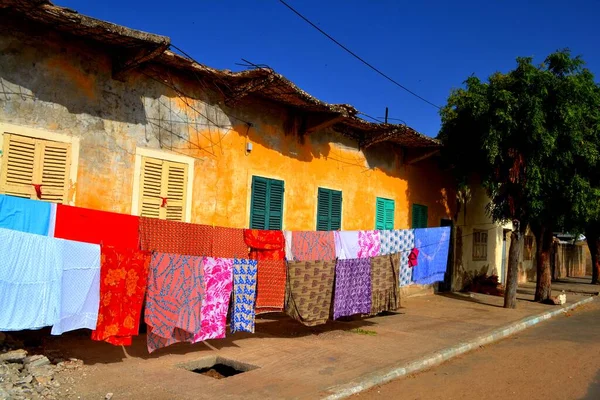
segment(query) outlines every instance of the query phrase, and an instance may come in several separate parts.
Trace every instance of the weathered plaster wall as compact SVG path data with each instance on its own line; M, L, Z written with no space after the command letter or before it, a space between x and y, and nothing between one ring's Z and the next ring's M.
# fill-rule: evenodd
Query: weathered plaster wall
M315 230L317 191L319 186L343 191L343 229L372 229L375 224L375 198L379 196L396 200L396 228L410 227L412 203L429 205L429 226L438 226L440 219L450 217L453 213L446 200L455 198L449 177L440 172L434 160L427 160L408 167L402 162L400 148L387 144L364 151L358 150L356 143L332 131L317 132L305 138L284 134L285 109L269 103L247 99L231 109L218 105L218 97L193 78L155 65L130 74L126 83L111 79L111 62L107 53L72 39L66 40L54 33L42 32L19 35L6 27L0 34L0 121L81 137L78 178L73 193L76 205L124 213L131 213L135 153L137 147L154 148L195 157L192 211L192 222L245 228L249 221L251 175L283 179L285 183L284 229ZM253 152L246 154L246 144L253 143ZM251 129L244 121L252 122Z

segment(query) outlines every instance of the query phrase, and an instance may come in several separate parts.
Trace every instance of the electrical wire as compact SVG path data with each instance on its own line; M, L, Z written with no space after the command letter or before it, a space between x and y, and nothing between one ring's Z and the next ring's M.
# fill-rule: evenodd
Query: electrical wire
M438 109L441 109L441 107L419 95L398 82L364 59L337 40L323 30L283 0L278 0L281 3L306 22L325 36L347 52L377 73L386 79L415 97L432 106Z

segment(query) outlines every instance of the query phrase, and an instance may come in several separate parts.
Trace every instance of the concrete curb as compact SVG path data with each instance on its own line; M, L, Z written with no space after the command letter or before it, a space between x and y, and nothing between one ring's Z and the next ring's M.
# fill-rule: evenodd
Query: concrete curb
M593 301L595 297L590 297L567 306L548 311L538 315L522 319L504 327L498 328L486 334L469 341L431 353L422 358L401 366L396 367L386 371L379 371L375 373L366 375L348 384L333 387L328 389L329 395L323 399L328 400L333 400L342 399L376 386L404 376L425 370L480 347L502 339L531 327L560 314L565 313L573 309L582 305Z

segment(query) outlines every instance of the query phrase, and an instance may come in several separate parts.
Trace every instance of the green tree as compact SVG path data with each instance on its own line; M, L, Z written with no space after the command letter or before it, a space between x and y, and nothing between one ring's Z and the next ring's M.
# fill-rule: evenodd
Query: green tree
M524 231L528 225L535 235L537 248L536 259L537 279L535 299L542 302L551 296L550 254L553 230L582 224L590 218L584 205L597 196L590 174L598 164L598 131L600 102L598 95L598 85L580 57L572 57L568 49L550 54L541 65L535 65L532 58L517 58L516 68L508 73L495 73L485 82L472 75L466 80L465 87L453 91L441 112L442 126L439 137L445 145L444 158L453 168L461 185L474 176L478 178L490 198L488 211L495 222L515 221L509 257L505 307L515 307L518 257Z

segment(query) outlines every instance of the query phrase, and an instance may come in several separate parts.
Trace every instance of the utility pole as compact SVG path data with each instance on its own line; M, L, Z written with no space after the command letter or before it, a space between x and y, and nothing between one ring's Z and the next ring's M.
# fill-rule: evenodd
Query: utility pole
M389 123L388 122L388 114L389 110L388 107L386 107L385 112L385 124Z

